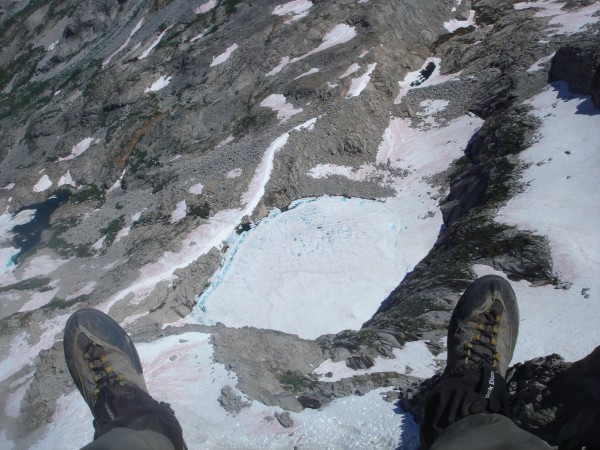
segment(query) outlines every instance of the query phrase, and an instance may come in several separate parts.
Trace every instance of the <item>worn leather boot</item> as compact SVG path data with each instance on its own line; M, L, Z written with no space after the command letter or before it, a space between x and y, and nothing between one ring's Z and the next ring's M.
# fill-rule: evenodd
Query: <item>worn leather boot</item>
M169 405L155 400L150 395L146 386L138 354L132 341L118 323L104 313L94 309L81 309L73 314L68 320L65 328L63 346L68 369L77 387L87 403L94 417L95 439L116 427L123 427L138 430L148 429L165 435L172 443L176 450L186 449L181 427Z

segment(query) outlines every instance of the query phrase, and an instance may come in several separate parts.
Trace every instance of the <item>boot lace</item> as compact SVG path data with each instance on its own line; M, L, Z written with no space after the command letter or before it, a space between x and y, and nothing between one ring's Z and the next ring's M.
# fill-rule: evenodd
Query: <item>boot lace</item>
M105 385L115 386L117 384L122 384L126 379L124 374L115 372L111 365L105 350L102 346L98 345L91 340L87 345L83 355L84 360L88 361L88 367L93 374L93 381L95 386L92 392L93 399L96 400L100 391L100 388Z
M471 362L478 365L485 361L495 369L498 365L500 360L500 355L496 348L500 322L502 317L503 308L500 301L496 300L489 309L481 314L475 327L475 331L470 341L466 342L463 349L464 351L463 355L465 364Z

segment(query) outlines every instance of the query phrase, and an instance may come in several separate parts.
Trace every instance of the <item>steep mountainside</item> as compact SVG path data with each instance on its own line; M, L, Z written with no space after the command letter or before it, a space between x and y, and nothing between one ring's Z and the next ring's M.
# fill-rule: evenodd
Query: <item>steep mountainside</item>
M192 447L275 447L418 446L418 426L393 403L443 367L446 328L453 306L464 289L478 274L501 273L512 281L522 305L521 339L514 362L559 352L568 362L547 359L553 377L600 345L598 260L600 125L600 2L588 0L517 2L513 1L273 0L253 1L225 0L4 0L0 8L0 256L3 266L0 272L0 443L2 448L52 448L66 432L76 449L91 439L91 422L84 417L74 430L67 425L86 413L62 362L62 327L74 309L91 306L109 313L138 340L151 392L172 402ZM543 420L520 409L520 422L552 442L564 418L549 406ZM537 375L520 368L514 382L531 383ZM360 408L367 412L358 429L352 425ZM405 399L402 407L415 412L419 395L413 403ZM197 400L209 405L200 415L193 406ZM540 406L540 396L518 400ZM245 432L231 434L232 422Z

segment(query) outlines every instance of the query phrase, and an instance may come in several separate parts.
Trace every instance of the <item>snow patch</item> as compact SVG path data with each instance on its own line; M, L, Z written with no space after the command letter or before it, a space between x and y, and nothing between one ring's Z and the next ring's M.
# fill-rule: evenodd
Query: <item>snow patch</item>
M354 73L360 69L360 65L356 63L353 63L353 64L349 66L347 70L340 76L340 79L342 79Z
M404 96L412 89L417 89L421 87L433 86L439 84L449 81L455 80L459 78L460 72L452 74L440 75L441 63L441 58L431 57L425 61L420 69L416 71L407 73L404 79L398 83L400 88L400 91L393 104L400 104ZM434 63L436 67L428 79L423 81L414 87L410 85L422 79L421 72L430 62Z
M440 99L428 99L420 102L420 107L424 109L416 114L424 119L424 123L429 126L435 126L437 123L435 116L440 112L444 111L447 106L449 105L449 101Z
M237 395L247 399L236 387L238 378L221 364L215 362L209 334L185 333L162 338L151 343L136 344L144 370L148 388L154 398L170 403L182 426L184 437L190 448L364 448L394 449L399 447L409 450L418 449L419 427L408 414L397 410L394 404L383 400L382 396L388 389L378 389L359 397L352 396L335 400L318 411L307 409L299 413L290 413L295 425L290 429L283 428L273 417L275 412L282 412L281 408L268 406L254 400L237 415L227 413L219 404L218 399L224 386L231 386ZM35 449L60 448L67 442L75 448L80 448L90 442L93 436L92 417L87 406L78 391L74 391L57 399L58 407Z
M104 236L103 236L95 242L92 246L93 249L97 251L98 251L102 250L104 243L106 239L106 235Z
M58 291L58 285L56 284L57 280L56 279L53 283L52 289L42 292L35 292L31 295L31 299L22 306L19 310L19 312L33 311L42 307L46 305L52 301Z
M266 74L266 76L272 76L282 71L284 67L288 65L289 64L291 59L290 58L290 57L285 56L287 57L282 57L280 64Z
M234 137L231 135L217 144L216 148L220 148L234 141Z
M62 334L65 324L71 314L65 314L46 321L39 326L43 332L38 342L32 345L29 342L29 334L25 332L20 333L11 340L10 345L9 355L0 362L0 383L14 374L18 372L24 367L31 364L38 355L41 350L48 349L54 344L56 334Z
M11 190L15 187L15 183L10 183L5 186L1 188L0 189L5 190Z
M308 15L308 11L313 5L311 1L307 0L294 0L279 6L275 7L272 14L282 16L291 15L292 17L284 23L288 24L296 20L298 20Z
M183 201L178 202L176 206L176 209L172 212L170 220L170 223L173 224L178 222L183 219L187 216L187 204L185 200L181 200Z
M295 109L293 105L287 102L285 96L281 94L271 94L260 103L260 106L268 107L277 112L277 117L281 122L279 123L285 123L290 117L303 111L303 108Z
M468 20L460 20L452 19L444 23L444 27L448 32L452 33L456 31L457 29L472 26L477 27L475 20L475 14L476 14L474 10L470 10Z
M359 96L362 92L367 86L370 81L372 72L373 72L377 65L377 63L373 63L368 65L367 71L360 77L355 78L352 80L350 88L346 98L349 98Z
M201 5L193 11L197 14L204 14L215 8L217 4L217 0L209 0Z
M76 184L73 179L70 173L70 171L67 171L59 180L57 185L60 187L61 186L66 185L70 185L76 188Z
M332 47L338 45L348 42L356 36L356 32L355 28L346 24L338 24L329 32L324 36L321 44L316 48L302 56L291 59L288 57L283 57L279 65L266 74L266 76L271 76L278 73L287 65L301 60L312 55Z
M154 48L156 48L162 39L166 34L172 26L168 26L152 43L138 58L140 60L147 58Z
M89 137L84 139L74 146L71 151L71 154L66 157L57 159L59 161L64 161L71 160L79 156L89 149L93 142L95 138Z
M103 67L107 65L111 62L112 58L122 51L128 46L130 41L133 36L141 27L144 20L143 17L135 26L131 32L130 33L125 42L114 52L105 59L102 63Z
M311 68L310 70L296 77L295 79L298 79L312 74L317 73L321 70L317 68Z
M115 303L130 295L132 304L139 304L154 288L160 281L172 281L175 277L174 273L177 269L186 267L202 255L208 253L212 248L220 246L231 235L242 220L244 216L250 215L264 194L265 183L269 180L273 165L273 159L276 152L284 146L291 132L305 129L312 130L318 118L313 118L285 133L274 140L266 151L246 191L242 196L241 201L243 206L239 209L223 210L211 217L209 222L199 226L188 234L181 242L181 251L177 252L166 251L156 262L145 265L140 270L140 277L129 286L108 299L97 308L107 313Z
M33 188L33 192L42 192L50 188L53 184L48 175L43 175L34 186Z
M317 48L300 57L292 59L292 63L337 45L345 43L353 39L357 35L355 28L346 24L338 24L329 32L325 35L321 44Z
M121 323L120 321L120 326L124 328L134 323L139 319L148 315L149 315L150 311L145 312L134 315L126 317Z
M47 276L53 273L57 269L68 262L70 260L56 259L48 255L43 255L41 256L37 256L28 260L22 274L22 279L27 279L42 276Z
M544 69L544 65L550 61L553 57L554 57L555 53L554 51L553 53L545 57L543 57L538 60L531 66L525 71L528 73L533 73L541 70Z
M522 180L527 183L526 190L513 197L498 213L498 221L548 237L552 254L554 274L562 281L572 284L568 290L556 289L550 286L523 289L519 301L522 311L519 351L514 358L519 361L532 357L556 352L573 361L582 358L594 349L600 341L600 330L597 326L600 316L600 241L597 236L600 225L600 193L597 187L597 175L600 170L600 111L594 108L589 97L570 93L566 83L558 82L525 103L535 108L531 113L543 122L537 133L537 142L519 155L528 166L522 174ZM583 330L575 334L568 330Z
M230 179L239 177L242 173L242 169L241 168L237 168L232 170L227 173L227 178L231 178Z
M172 78L171 76L165 77L167 76L162 76L157 80L149 87L145 89L144 93L155 92L160 90L167 86Z
M307 174L309 176L316 179L321 178L326 178L332 176L343 176L354 181L366 181L374 177L380 177L384 178L386 176L387 172L376 168L375 166L366 164L356 168L348 166L342 166L330 164L321 164L312 168Z
M97 283L93 281L88 283L81 288L76 291L68 296L67 296L66 300L71 300L84 295L88 295L92 293L95 288L97 284Z
M190 39L190 43L197 42L195 41L199 40L205 36L209 30L209 28L207 28L202 31L202 32Z
M213 61L211 62L210 67L214 67L215 66L223 63L227 61L231 55L238 47L238 45L234 43L233 45L232 45L228 48L223 53L216 57L213 57Z
M26 392L34 378L35 372L32 372L11 383L10 387L15 390L8 395L5 406L5 414L10 417L17 418L20 416L20 412L21 404Z
M434 357L428 349L425 341L415 341L413 342L408 342L400 349L394 349L393 352L395 359L391 358L378 357L374 359L375 365L368 369L353 370L346 365L345 361L334 362L330 359L326 360L318 367L314 369L313 373L319 376L319 381L326 382L337 382L344 378L374 373L385 372L394 372L424 378L431 378L436 372L437 369L436 360L446 361L446 352Z
M462 151L475 131L480 127L483 121L475 116L470 114L449 122L447 126L426 131L413 128L409 119L393 118L384 133L383 139L378 149L376 160L378 164L389 164L393 167L402 168L422 174L426 173L433 174L440 172L446 169L451 161L462 156Z
M202 194L204 186L202 183L197 183L189 188L188 191L189 193L193 194L198 195Z
M596 23L600 18L594 15L600 10L600 3L595 2L590 5L574 9L563 10L564 2L557 2L546 0L539 0L541 1L515 3L513 7L517 10L532 9L530 8L540 9L534 15L534 17L551 17L549 24L551 27L548 31L555 35L571 35L583 30L586 26Z

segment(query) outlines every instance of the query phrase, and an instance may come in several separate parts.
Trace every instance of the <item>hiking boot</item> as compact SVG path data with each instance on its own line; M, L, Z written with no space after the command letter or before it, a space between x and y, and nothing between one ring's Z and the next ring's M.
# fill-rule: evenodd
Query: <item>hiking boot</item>
M171 440L176 450L185 448L181 428L172 410L168 404L154 400L150 395L146 386L139 357L133 342L119 324L102 312L94 309L82 309L75 312L69 319L65 327L63 346L68 369L76 385L89 407L94 417L95 439L117 426L139 430L149 429L161 433Z
M517 339L519 323L519 315L518 306L515 295L509 283L503 278L493 275L488 275L478 279L464 292L455 308L450 321L447 340L448 354L446 372L455 371L464 368L486 367L490 369L504 377L513 354Z
M67 322L64 334L64 349L67 366L76 385L92 411L102 387L130 384L148 394L139 357L132 340L112 318L95 309L81 309L73 314Z

